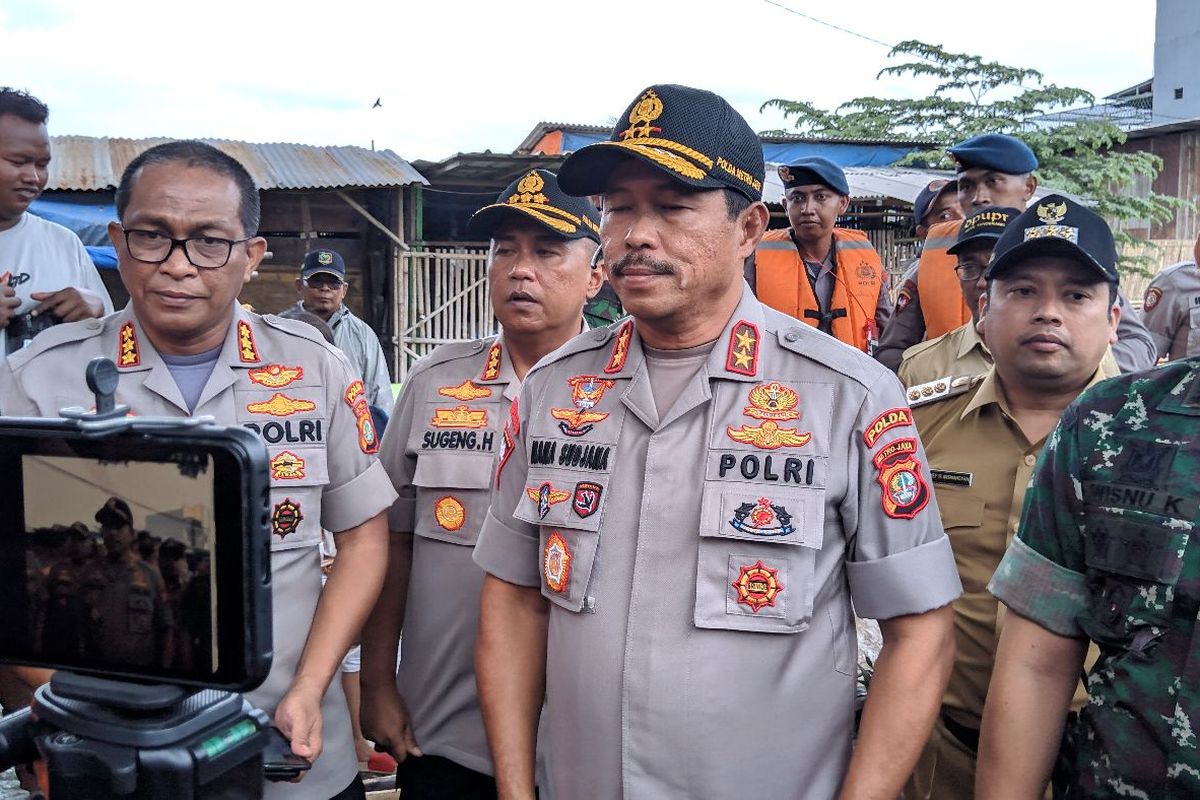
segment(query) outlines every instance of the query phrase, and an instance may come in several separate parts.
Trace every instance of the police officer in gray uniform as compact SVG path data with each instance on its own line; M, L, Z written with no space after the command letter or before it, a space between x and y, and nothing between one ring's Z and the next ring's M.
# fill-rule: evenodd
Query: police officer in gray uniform
M273 600L273 665L267 680L246 698L271 714L297 754L316 761L299 785L266 783L264 797L309 800L363 797L346 704L339 682L329 683L373 604L383 581L387 551L385 512L396 495L374 455L379 446L361 380L343 355L305 323L249 313L237 303L237 294L263 258L267 241L255 235L260 218L257 190L241 163L201 142L173 142L153 147L129 162L115 196L119 220L108 227L131 304L109 317L55 326L0 364L0 407L5 413L55 416L63 406L89 406L93 398L84 381L84 364L97 355L113 359L122 375L115 398L140 416L212 415L219 423L243 425L263 438L269 455ZM340 556L322 592L319 547L322 528L335 532Z
M897 380L874 360L758 303L741 275L766 226L761 146L754 132L729 104L711 92L662 84L643 91L619 118L609 140L578 150L564 163L559 185L576 196L604 194L601 234L608 278L633 319L577 337L530 370L505 428L495 491L473 557L486 570L476 655L477 680L501 798L532 798L535 732L544 697L546 784L559 798L675 798L897 796L931 728L954 655L949 603L961 592L951 550L939 522L925 458ZM880 619L885 641L851 758L857 641L851 602L860 615Z
M513 182L497 200L474 214L468 228L475 237L491 240L488 293L503 334L478 341L443 345L417 363L406 382L384 437L380 457L400 497L390 511L391 547L388 579L364 633L362 725L366 736L387 749L400 761L396 782L406 800L495 798L496 789L476 691L473 657L483 572L470 558L486 512L505 420L525 374L535 362L582 331L584 302L600 288L600 271L590 264L599 241L599 213L589 199L564 195L551 172L533 169ZM402 627L405 648L398 675L394 658Z
M1182 262L1165 268L1152 280L1145 293L1143 304L1143 321L1154 340L1160 358L1175 360L1200 354L1200 253L1200 235L1194 246L1195 260Z

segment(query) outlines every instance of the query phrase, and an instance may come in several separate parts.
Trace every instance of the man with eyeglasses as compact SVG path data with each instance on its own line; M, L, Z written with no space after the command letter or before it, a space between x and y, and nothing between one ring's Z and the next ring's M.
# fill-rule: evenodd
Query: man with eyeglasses
M392 406L391 384L385 357L377 336L370 326L351 312L344 304L349 285L346 279L346 267L342 256L334 250L321 249L307 253L296 286L301 298L295 305L283 313L284 317L302 311L313 313L327 323L333 331L336 346L341 349L363 378L369 404L386 410Z
M0 86L0 353L12 352L26 346L38 332L57 323L103 316L113 310L106 288L79 238L66 228L28 213L29 206L39 197L48 182L51 147L47 131L48 107L35 97L14 89Z
M84 365L98 355L115 360L121 378L115 398L140 416L212 415L220 423L241 425L261 436L267 446L271 484L270 509L274 662L268 679L246 698L272 715L296 754L315 761L300 785L266 784L265 798L363 798L345 698L339 682L329 683L380 592L387 559L386 512L397 494L375 457L379 444L361 380L346 359L306 323L250 313L237 303L237 295L265 255L266 240L256 235L260 206L256 187L242 164L208 144L184 140L156 146L136 157L125 170L115 196L119 221L108 227L131 304L106 318L59 325L0 363L0 409L9 414L53 416L64 406L89 406L94 400L84 381ZM335 532L339 556L322 592L320 547L322 528Z

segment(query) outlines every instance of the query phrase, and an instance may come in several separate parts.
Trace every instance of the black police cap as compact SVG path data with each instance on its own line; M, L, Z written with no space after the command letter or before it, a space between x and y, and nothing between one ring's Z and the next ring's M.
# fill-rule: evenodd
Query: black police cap
M480 209L473 214L468 223L468 232L473 236L488 240L500 225L515 218L535 221L556 235L566 239L590 238L599 243L599 212L588 197L575 197L562 192L557 175L547 170L535 168L511 183L499 196L496 202Z
M745 119L726 101L715 93L684 86L666 84L651 86L638 95L619 119L608 140L591 144L570 155L559 170L559 183L565 192L578 196L601 194L605 191L609 174L628 158L633 157L662 171L681 184L698 188L731 188L753 201L761 200L765 171L761 143Z
M116 497L110 497L100 509L95 514L95 520L103 526L115 529L127 525L132 526L133 520L130 508L126 502Z
M301 272L301 278L306 278L319 273L328 273L345 281L346 269L343 258L335 251L327 249L320 249L309 252L305 257Z
M1006 207L988 206L975 211L962 222L956 241L947 250L948 254L955 255L972 244L986 242L991 246L1000 238L1009 223L1022 213L1017 209Z
M991 279L1029 258L1043 256L1058 256L1072 259L1099 272L1104 281L1115 284L1119 282L1119 274L1116 268L1118 257L1112 232L1106 222L1091 210L1062 195L1050 195L1041 199L1012 221L998 240L985 277Z

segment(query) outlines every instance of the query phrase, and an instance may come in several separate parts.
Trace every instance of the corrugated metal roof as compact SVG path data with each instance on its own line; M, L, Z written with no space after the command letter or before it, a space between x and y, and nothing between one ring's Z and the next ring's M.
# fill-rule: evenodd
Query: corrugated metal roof
M371 150L354 146L319 146L288 143L254 143L238 141L203 139L244 164L260 189L319 189L400 187L412 184L428 184L427 180L405 160L390 150ZM48 190L103 190L115 188L126 165L141 152L155 145L173 140L166 138L134 139L76 136L53 136Z

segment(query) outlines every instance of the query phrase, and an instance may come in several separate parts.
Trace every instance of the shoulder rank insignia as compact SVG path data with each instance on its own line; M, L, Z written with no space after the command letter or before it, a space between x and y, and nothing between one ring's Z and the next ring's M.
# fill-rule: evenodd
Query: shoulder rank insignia
M473 429L484 428L488 423L487 409L473 409L463 403L452 408L438 408L434 410L434 415L429 423L434 427L440 428Z
M794 428L781 428L778 423L772 420L766 420L759 426L742 425L738 429L731 426L727 427L727 436L733 441L749 444L761 449L774 450L784 447L801 447L811 442L812 434L808 432L800 432Z
M132 322L125 322L119 330L119 347L117 363L119 367L130 367L140 365L140 352L135 330Z
M263 413L278 417L290 416L295 413L315 410L316 405L313 401L291 398L277 391L269 400L265 401L250 403L246 406L247 411L254 413Z
M270 460L271 477L276 480L293 480L305 478L305 463L304 459L289 451L284 450Z
M760 560L753 565L741 565L739 569L739 577L731 584L737 593L737 602L750 607L756 615L762 608L775 606L775 600L785 589L778 579L778 569L767 566Z
M543 574L547 587L558 594L566 592L569 585L570 568L573 557L569 546L564 538L558 531L554 531L549 537L543 549L542 560Z
M957 377L946 376L926 383L916 385L909 388L906 393L906 397L911 407L917 407L936 400L953 396L963 393L971 387L973 379L970 375Z
M877 470L877 480L882 490L882 504L885 515L894 519L913 519L928 503L931 492L920 471L920 464L915 457L917 450L916 439L902 438L889 443L874 456L873 462Z
M284 500L274 505L271 521L273 533L283 538L296 531L303 518L300 505L289 498L285 498Z
M525 490L527 495L538 507L539 518L544 519L548 514L552 505L565 501L572 496L569 492L555 489L549 481L543 483L537 488L529 487Z
M502 348L500 342L494 342L490 349L480 379L484 381L492 381L498 379L500 372Z
M745 320L739 320L731 329L725 370L738 374L749 376L754 376L757 372L757 362L759 350L759 332L757 326Z
M772 382L753 387L748 395L749 405L743 408L742 413L755 419L783 421L799 419L800 413L797 409L799 400L797 392L777 382Z
M472 380L468 379L457 386L438 387L437 393L442 396L465 402L490 397L494 394L492 389L475 385Z
M633 330L633 321L626 321L619 330L608 362L604 369L604 373L611 374L619 372L623 369L628 357L628 352Z
M364 383L360 380L355 380L348 387L344 395L344 400L351 408L355 416L358 433L360 450L364 453L370 455L378 452L379 446L379 441L366 397Z
M466 517L465 507L458 499L452 496L445 496L436 501L434 511L436 521L439 526L448 531L457 531L463 527Z
M278 364L270 364L265 367L249 370L247 374L250 380L255 383L270 388L281 388L303 378L304 371L301 366L288 367Z
M249 323L244 320L239 320L237 327L238 348L240 361L244 363L254 363L260 360L254 339L252 329Z

